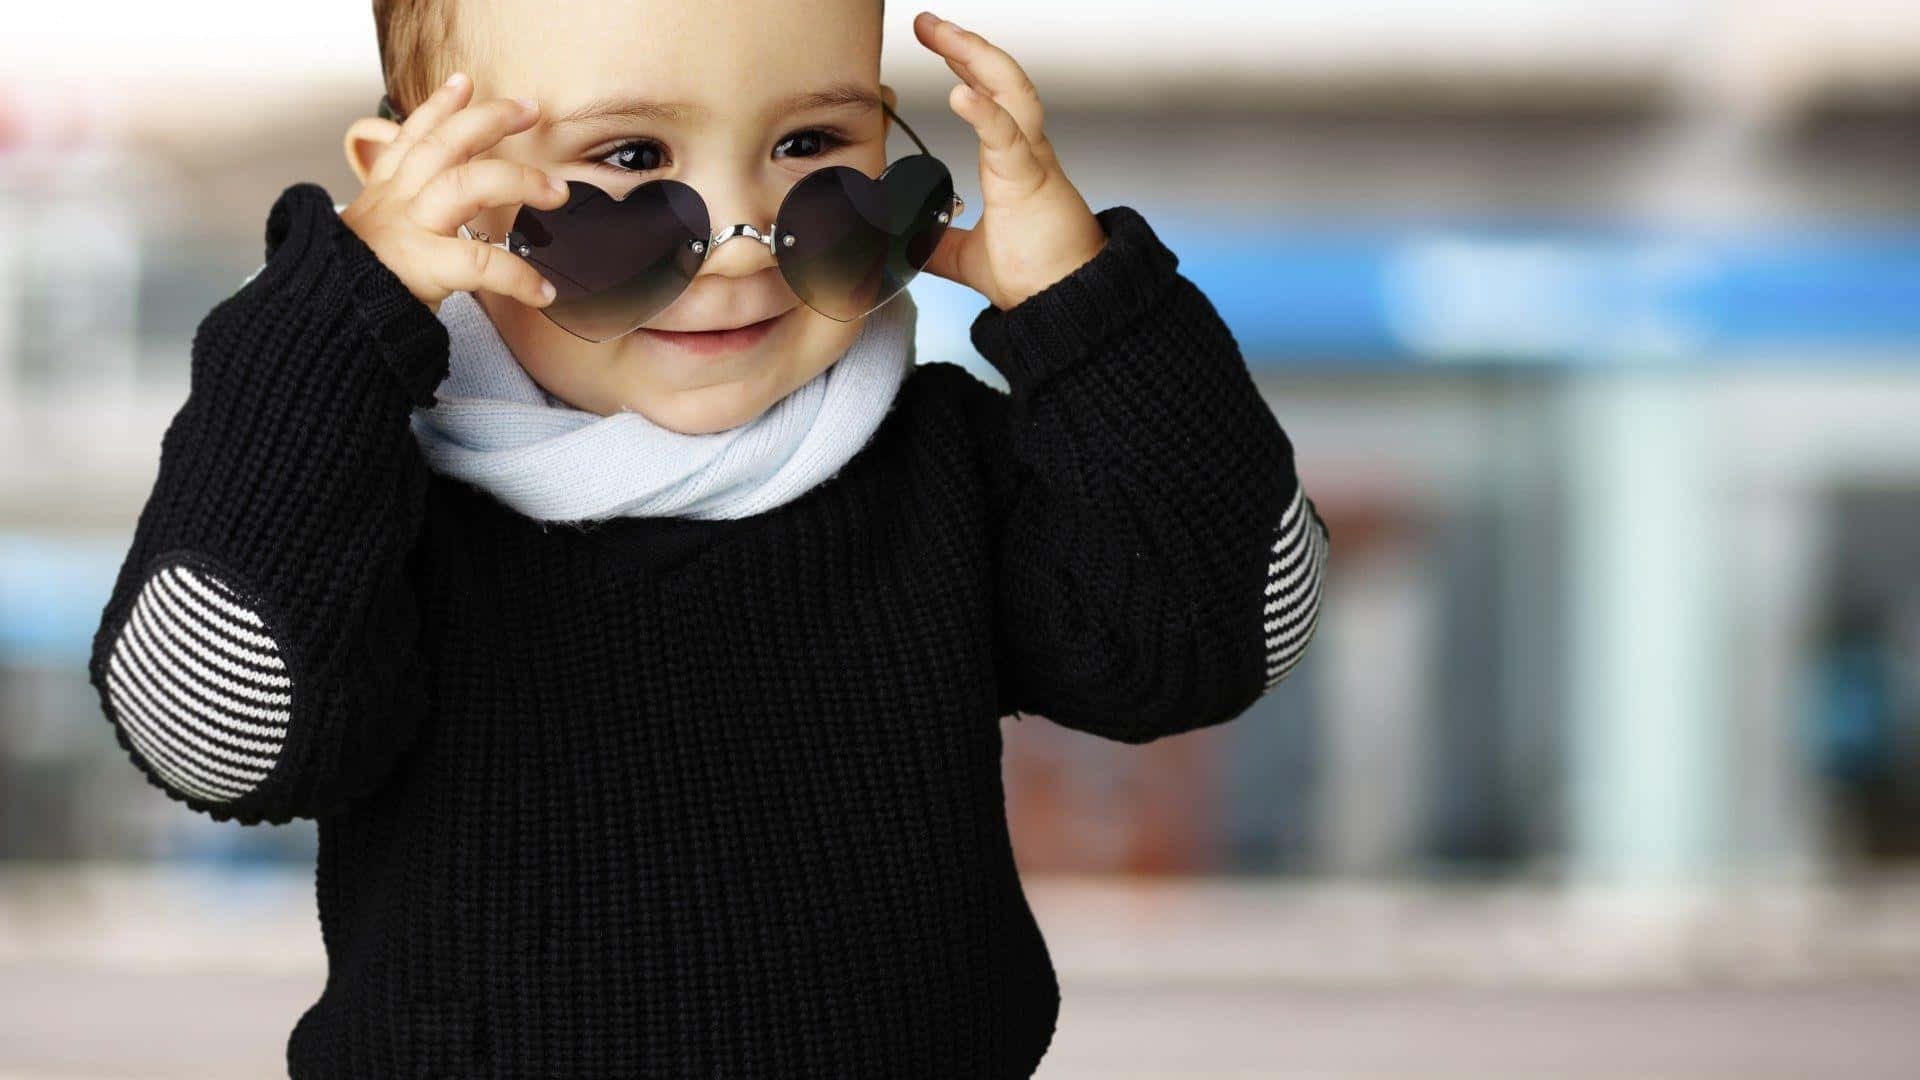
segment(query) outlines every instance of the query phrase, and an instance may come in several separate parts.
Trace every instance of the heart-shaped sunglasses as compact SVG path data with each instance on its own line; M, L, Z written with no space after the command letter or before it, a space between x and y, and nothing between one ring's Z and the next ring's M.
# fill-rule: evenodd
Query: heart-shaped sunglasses
M569 201L549 211L523 205L504 241L468 231L476 239L527 258L556 288L556 298L539 311L571 334L598 343L629 333L669 306L686 289L707 257L725 241L744 235L767 245L790 288L806 306L836 321L852 322L885 304L905 288L930 259L953 219L964 211L964 200L954 193L950 171L884 102L885 113L905 130L920 152L892 161L876 179L843 164L808 172L790 188L766 232L744 222L713 233L706 201L688 183L666 178L645 181L618 200L593 184L569 179ZM379 115L400 123L402 117L383 94Z

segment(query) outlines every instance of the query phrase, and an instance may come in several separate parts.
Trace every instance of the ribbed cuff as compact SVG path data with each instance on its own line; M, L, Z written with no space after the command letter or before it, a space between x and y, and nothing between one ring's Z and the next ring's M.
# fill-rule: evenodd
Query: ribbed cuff
M1122 204L1095 213L1109 240L1097 255L1065 277L1008 310L988 306L977 315L969 330L974 348L1007 378L1011 391L1020 395L1054 372L1071 365L1150 310L1174 280L1179 258L1161 242L1141 214Z
M318 274L329 258L336 259L352 294L359 322L415 407L430 407L436 403L435 391L449 372L450 335L433 310L417 298L340 217L329 194L317 184L302 182L288 187L270 211L266 229L267 267L255 281L266 280L265 288L274 288L282 274ZM293 258L277 258L280 248L291 244Z

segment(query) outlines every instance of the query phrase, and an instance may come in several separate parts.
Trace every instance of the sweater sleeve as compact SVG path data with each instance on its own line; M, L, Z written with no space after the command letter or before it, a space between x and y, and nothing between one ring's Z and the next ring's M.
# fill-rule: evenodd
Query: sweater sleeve
M196 811L247 824L326 816L374 788L410 740L425 697L414 574L428 472L409 428L411 407L429 405L449 363L447 329L339 218L324 188L303 182L285 189L267 216L267 264L202 319L192 341L189 394L162 436L159 467L93 640L88 674L119 743L152 783Z
M1295 473L1293 445L1258 391L1228 327L1137 210L1118 205L1097 214L1109 241L1087 264L1011 309L985 308L970 326L973 345L1008 381L1010 394L993 393L993 429L986 439L996 520L996 639L1001 713L1037 713L1065 726L1130 744L1230 721L1285 678L1302 659L1317 621L1330 534Z

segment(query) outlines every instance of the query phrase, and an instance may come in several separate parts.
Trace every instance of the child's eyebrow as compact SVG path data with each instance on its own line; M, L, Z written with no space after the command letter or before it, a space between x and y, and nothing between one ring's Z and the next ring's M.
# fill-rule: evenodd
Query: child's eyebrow
M685 122L709 115L710 109L694 103L661 101L647 98L613 96L592 101L558 117L543 121L540 126L547 131L566 128L602 126L627 121ZM799 93L769 105L769 115L777 116L806 110L857 106L866 109L879 109L883 101L877 92L855 83L840 83L821 89Z

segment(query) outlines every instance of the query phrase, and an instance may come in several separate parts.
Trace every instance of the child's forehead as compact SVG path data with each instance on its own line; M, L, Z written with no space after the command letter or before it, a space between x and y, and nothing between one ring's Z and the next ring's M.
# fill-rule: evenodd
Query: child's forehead
M753 111L838 82L877 83L881 35L879 0L810 0L802 5L774 0L625 0L557 5L550 0L495 0L471 7L466 30L477 53L474 64L482 93L537 98L550 118L594 102L628 98L691 106L693 111Z
M600 131L631 123L669 125L691 128L732 124L752 125L762 120L774 122L796 114L843 110L855 115L864 111L876 112L882 108L882 97L876 88L864 82L849 81L822 85L817 88L763 98L730 89L725 105L717 110L696 100L663 98L644 91L617 91L571 107L554 108L544 114L538 129L542 135L561 138Z

